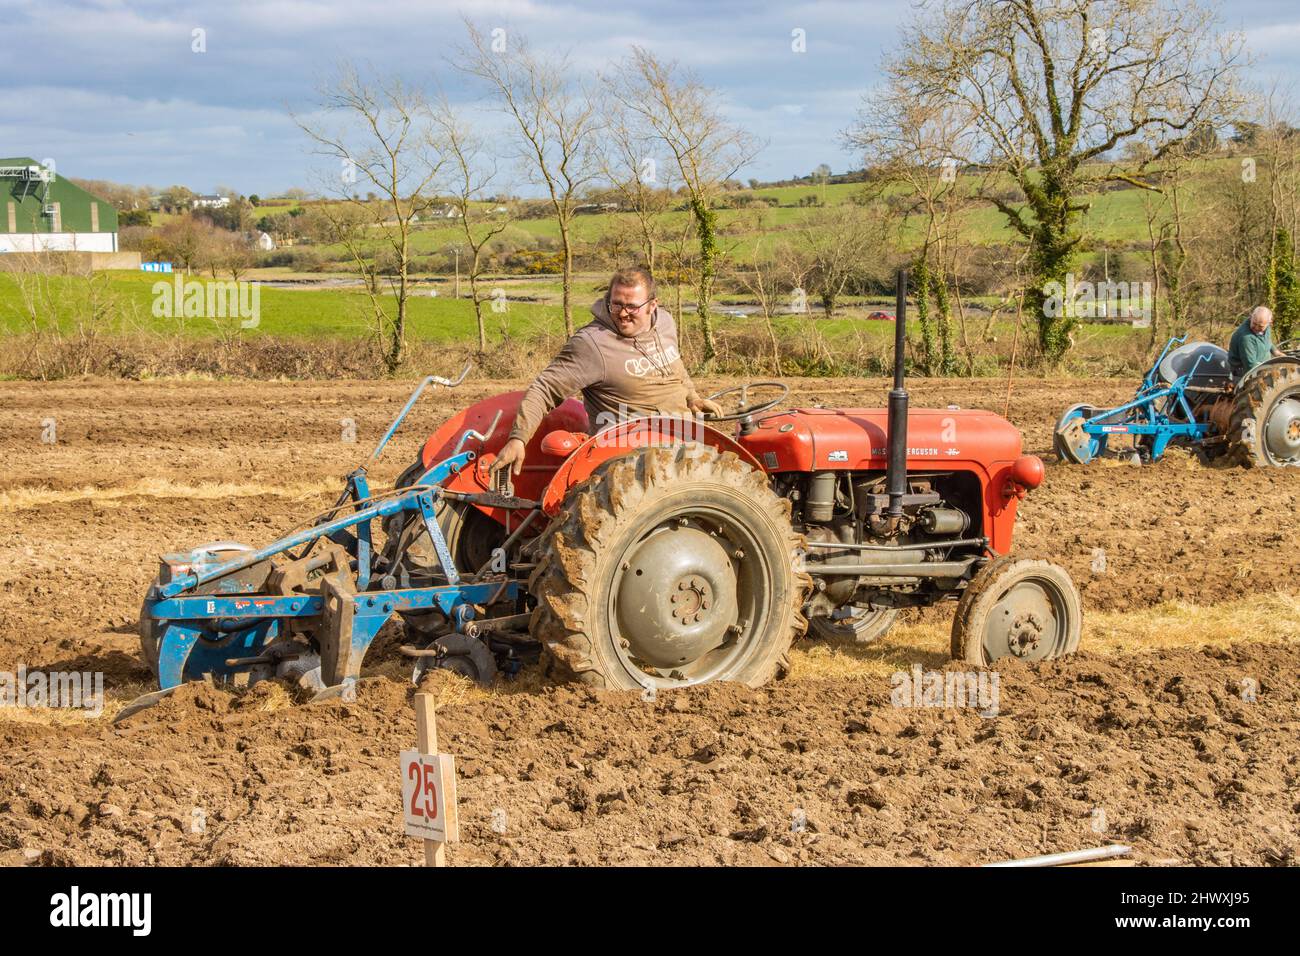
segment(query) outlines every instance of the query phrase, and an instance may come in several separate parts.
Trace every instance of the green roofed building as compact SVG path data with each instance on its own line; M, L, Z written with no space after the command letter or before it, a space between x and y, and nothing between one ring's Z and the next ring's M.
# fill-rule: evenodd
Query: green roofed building
M72 251L80 252L118 252L118 213L110 203L91 194L30 158L0 159L0 254L14 252Z

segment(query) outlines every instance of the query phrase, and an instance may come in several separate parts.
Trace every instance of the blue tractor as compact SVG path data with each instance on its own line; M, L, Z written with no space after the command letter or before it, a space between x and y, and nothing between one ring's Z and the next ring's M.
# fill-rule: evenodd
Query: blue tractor
M1081 403L1068 408L1058 421L1054 434L1054 451L1063 463L1085 464L1112 451L1138 455L1144 463L1158 461L1172 444L1191 448L1203 461L1218 459L1248 467L1300 467L1300 350L1291 350L1260 365L1234 381L1226 350L1209 342L1186 343L1185 338L1171 338L1145 376L1133 400L1109 409ZM1131 447L1111 449L1110 440L1117 435L1131 436Z

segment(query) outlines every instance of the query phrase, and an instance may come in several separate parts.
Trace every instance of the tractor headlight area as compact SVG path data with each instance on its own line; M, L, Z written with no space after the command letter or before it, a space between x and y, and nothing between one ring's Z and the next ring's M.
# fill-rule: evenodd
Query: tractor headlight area
M1008 481L1004 491L1004 496L1009 499L1013 497L1023 499L1028 491L1036 488L1042 483L1045 472L1044 464L1040 458L1034 455L1022 455L1013 463Z

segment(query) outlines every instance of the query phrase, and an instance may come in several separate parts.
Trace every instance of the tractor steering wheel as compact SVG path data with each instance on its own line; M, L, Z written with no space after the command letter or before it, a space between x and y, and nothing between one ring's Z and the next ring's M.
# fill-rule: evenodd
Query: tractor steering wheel
M789 387L783 383L770 381L762 381L731 386L708 396L706 400L716 401L723 396L737 391L741 392L741 406L735 411L719 415L704 414L704 420L717 422L742 420L769 410L780 404L788 395ZM780 394L770 400L748 404L750 389L771 388L780 389Z

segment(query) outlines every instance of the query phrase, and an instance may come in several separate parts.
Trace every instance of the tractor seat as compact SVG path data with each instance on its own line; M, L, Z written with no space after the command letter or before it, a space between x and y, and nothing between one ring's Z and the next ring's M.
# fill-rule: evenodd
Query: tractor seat
M1202 356L1206 357L1187 384L1196 387L1222 388L1231 383L1232 379L1226 350L1214 344L1206 342L1196 342L1183 345L1169 352L1158 366L1158 375L1165 384L1172 384L1176 379L1190 371Z

